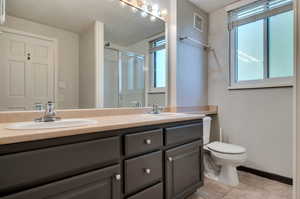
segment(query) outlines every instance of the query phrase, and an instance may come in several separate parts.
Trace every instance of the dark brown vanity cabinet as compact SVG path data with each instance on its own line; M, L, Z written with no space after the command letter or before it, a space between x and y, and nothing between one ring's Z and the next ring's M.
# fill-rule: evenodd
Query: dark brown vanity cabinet
M198 141L188 144L166 151L165 162L166 162L165 166L166 184L166 199L177 199L183 198L188 195L196 188L202 185L203 181L202 168L202 143L199 141Z
M16 153L8 154L0 156L0 193L12 192L31 187L35 187L37 185L51 182L62 179L89 171L93 169L101 168L112 164L120 159L120 137L113 137L111 138L98 139L90 141L44 148Z
M4 197L6 199L121 199L121 181L120 166L118 165L80 175L56 182L55 182L42 186L24 191L10 196Z
M87 134L11 145L5 146L0 146L0 199L151 199L182 199L196 191L203 183L202 148L202 120L189 121L156 125L120 130Z

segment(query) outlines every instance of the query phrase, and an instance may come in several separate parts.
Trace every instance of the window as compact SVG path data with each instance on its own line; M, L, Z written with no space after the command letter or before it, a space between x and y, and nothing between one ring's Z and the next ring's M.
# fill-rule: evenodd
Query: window
M294 38L293 15L292 0L260 0L260 1L232 11L229 14L230 46L230 59L231 78L230 88L266 87L283 86L292 85L292 81L294 64Z
M151 85L151 90L154 91L162 91L165 89L166 85L166 69L167 71L166 64L166 51L165 46L166 42L164 36L160 38L150 42L150 53L151 61L150 59Z

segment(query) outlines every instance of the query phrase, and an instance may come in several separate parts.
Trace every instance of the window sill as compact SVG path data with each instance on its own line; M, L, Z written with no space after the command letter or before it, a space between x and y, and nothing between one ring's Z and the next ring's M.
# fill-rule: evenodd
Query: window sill
M146 93L151 94L166 94L166 92L164 91L149 91Z
M147 92L149 94L165 94L166 92L166 88L164 87L160 87L162 88L149 88Z
M294 83L254 83L252 84L236 84L228 87L228 90L236 90L257 89L261 89L276 88L293 87L294 85Z

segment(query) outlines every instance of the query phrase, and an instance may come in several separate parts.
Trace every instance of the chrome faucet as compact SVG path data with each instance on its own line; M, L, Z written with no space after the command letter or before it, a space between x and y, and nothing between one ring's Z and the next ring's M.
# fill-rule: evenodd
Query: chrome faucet
M53 122L61 119L62 118L56 117L55 104L54 102L50 101L48 101L45 106L45 109L43 117L35 119L36 122ZM35 107L39 107L41 106L37 106Z
M154 114L160 114L163 109L164 108L159 107L159 105L155 104L153 104L151 113Z

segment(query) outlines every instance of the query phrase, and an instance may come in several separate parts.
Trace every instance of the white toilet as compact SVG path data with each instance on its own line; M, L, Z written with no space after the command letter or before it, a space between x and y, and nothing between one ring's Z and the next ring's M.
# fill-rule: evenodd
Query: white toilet
M232 186L236 186L239 184L239 180L237 171L236 167L240 165L247 160L246 148L236 145L219 142L214 142L210 143L211 118L206 116L203 120L203 136L205 155L204 159L205 171L205 175L209 178L211 178L225 184Z

